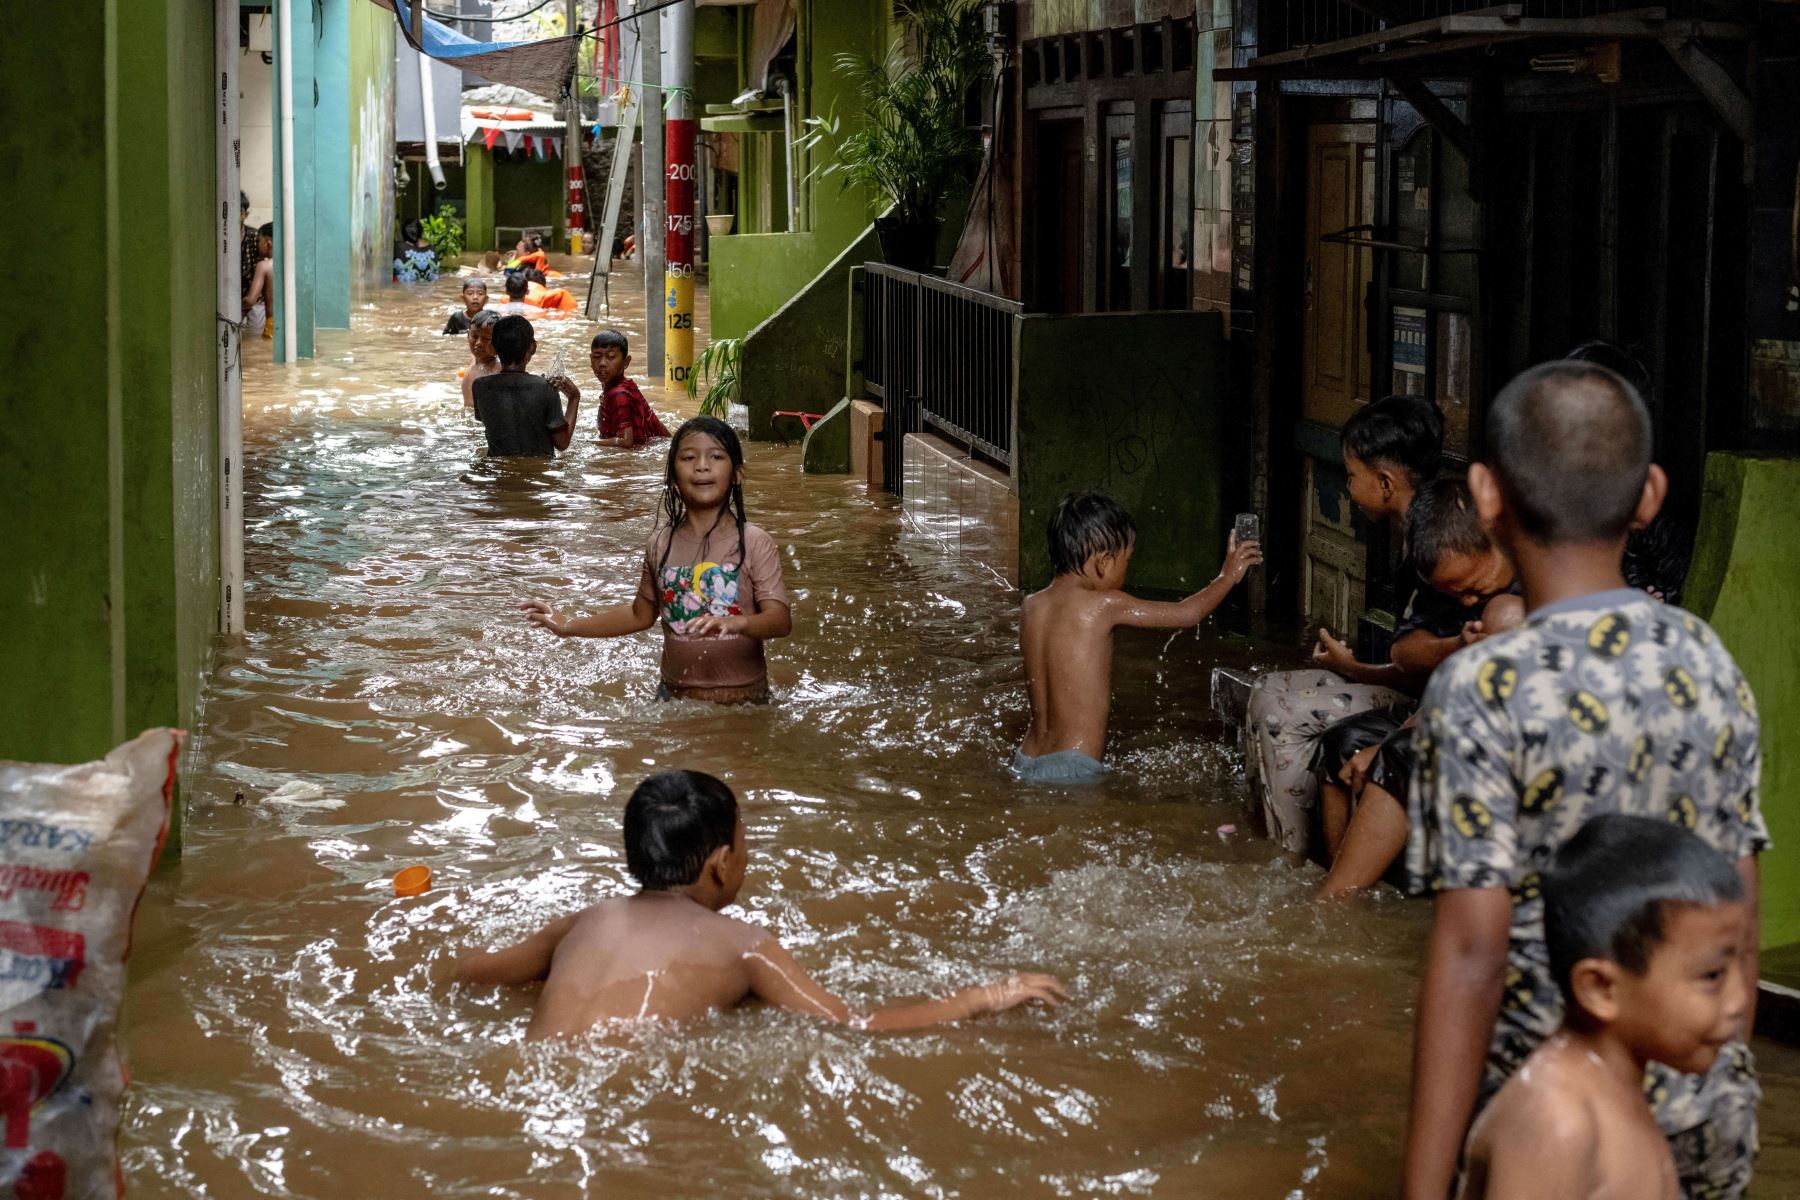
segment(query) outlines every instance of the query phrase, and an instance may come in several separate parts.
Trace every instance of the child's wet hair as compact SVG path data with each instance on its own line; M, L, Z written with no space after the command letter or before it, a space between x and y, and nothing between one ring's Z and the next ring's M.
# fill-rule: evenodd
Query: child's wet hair
M1617 372L1592 362L1564 360L1535 366L1515 377L1494 399L1486 424L1488 458L1520 527L1528 536L1545 543L1600 542L1624 536L1634 519L1652 460L1653 445L1649 411L1635 388Z
M1415 489L1436 478L1439 471L1444 433L1444 416L1435 402L1422 396L1389 395L1360 408L1345 424L1340 438L1343 452L1370 466L1386 464L1399 468L1409 479Z
M259 237L267 237L273 240L274 226L271 221L260 226L257 231Z
M517 301L522 301L528 293L528 283L522 272L510 271L505 274L504 288L510 300Z
M629 342L627 336L622 332L616 329L606 329L595 334L591 343L591 350L597 350L608 348L614 348L624 355L629 355Z
M423 224L418 218L407 219L402 228L402 236L404 241L410 245L418 242L423 237Z
M487 284L482 280L478 278L471 278L464 281L461 286L461 291L466 293L472 289L479 289L484 295L488 292Z
M1122 555L1131 545L1136 535L1135 525L1129 513L1109 496L1095 491L1069 494L1059 504L1048 524L1047 532L1049 556L1056 575L1081 574L1089 559L1098 554Z
M1571 1006L1570 979L1575 964L1586 958L1612 961L1641 976L1666 936L1667 909L1674 905L1709 906L1742 901L1745 887L1732 862L1694 834L1669 821L1610 812L1590 819L1559 850L1542 879L1545 935L1551 973Z
M534 282L542 286L547 286L548 282L547 278L541 270L535 267L526 267L520 272L528 283Z
M717 778L701 772L682 770L655 774L638 785L625 805L623 835L628 870L646 891L666 890L690 885L698 880L708 858L718 849L734 845L738 813L737 799L729 787Z
M1473 555L1485 554L1493 549L1493 543L1484 529L1467 484L1459 478L1445 478L1432 481L1417 491L1406 514L1408 557L1420 579L1429 581L1446 554Z
M469 318L471 328L481 328L497 324L502 318L500 314L491 309L484 309Z
M741 481L744 458L741 442L735 430L725 422L713 417L695 417L683 423L671 438L666 461L662 513L667 529L655 576L659 586L677 530L686 518L686 505L679 492L676 467L682 445L690 436L703 435L713 438L726 452L732 464L732 479L726 503L714 525L728 513L734 516L737 529L737 553L741 563L744 550L747 519ZM710 536L710 529L702 536Z
M535 343L535 332L529 320L522 316L510 315L498 319L494 327L492 343L498 358L505 367L524 363Z

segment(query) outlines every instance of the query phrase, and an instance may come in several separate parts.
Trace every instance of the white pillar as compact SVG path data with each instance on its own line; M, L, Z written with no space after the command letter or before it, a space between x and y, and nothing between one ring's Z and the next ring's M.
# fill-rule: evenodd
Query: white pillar
M292 0L277 0L278 8L277 36L279 47L278 73L282 120L278 135L280 139L280 182L282 225L278 232L282 240L283 330L284 362L293 363L297 354L297 282L294 147L293 37Z
M240 7L238 0L215 0L215 161L217 212L218 321L216 326L218 403L219 473L218 521L220 576L219 630L226 635L238 635L243 631L243 574L241 364L241 245L244 225L240 211L240 136L238 86ZM251 335L260 339L260 328Z

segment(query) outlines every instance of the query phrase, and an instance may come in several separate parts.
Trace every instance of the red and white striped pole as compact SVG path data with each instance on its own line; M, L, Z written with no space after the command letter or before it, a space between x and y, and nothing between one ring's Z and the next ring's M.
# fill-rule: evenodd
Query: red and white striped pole
M695 0L683 0L663 11L664 81L667 99L665 114L665 264L665 380L670 387L687 386L694 364L694 244L697 124L693 109Z

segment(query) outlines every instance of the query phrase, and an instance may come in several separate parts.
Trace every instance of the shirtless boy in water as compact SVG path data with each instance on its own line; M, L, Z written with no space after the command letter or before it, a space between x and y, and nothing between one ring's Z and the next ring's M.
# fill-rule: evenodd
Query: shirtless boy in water
M474 402L472 388L477 380L500 372L502 368L493 345L493 331L500 318L499 314L490 309L482 309L471 318L467 335L472 362L464 369L461 385L464 407L472 410Z
M1110 702L1113 632L1116 627L1181 628L1194 626L1211 614L1263 555L1257 542L1239 545L1233 533L1220 575L1203 589L1176 603L1141 600L1121 590L1134 548L1135 527L1128 513L1109 497L1095 492L1066 496L1052 516L1048 529L1049 549L1055 577L1049 586L1025 599L1021 621L1021 641L1033 722L1010 767L1016 778L1036 783L1079 783L1101 778Z
M1679 1190L1671 1148L1645 1100L1645 1066L1652 1060L1686 1073L1705 1075L1728 1042L1742 1035L1748 992L1739 963L1740 943L1755 934L1742 881L1730 860L1678 825L1648 817L1611 813L1591 818L1558 852L1542 882L1545 935L1551 969L1567 1005L1562 1028L1534 1051L1492 1101L1469 1135L1461 1200L1675 1200Z
M698 772L676 771L654 775L638 786L627 804L624 821L627 867L643 889L632 897L605 901L554 922L524 943L499 951L465 953L455 966L455 982L517 984L544 981L526 1037L538 1039L578 1034L604 1021L653 1019L681 1020L755 999L868 1031L909 1029L1003 1011L1031 1001L1053 1005L1066 997L1059 981L1045 974L1016 974L939 999L860 1012L816 983L768 930L721 914L743 885L747 863L744 826L732 791L718 779Z

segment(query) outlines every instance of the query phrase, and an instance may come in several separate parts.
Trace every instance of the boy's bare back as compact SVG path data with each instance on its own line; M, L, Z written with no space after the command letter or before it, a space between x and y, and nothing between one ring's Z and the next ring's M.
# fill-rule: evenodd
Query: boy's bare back
M1097 760L1103 758L1110 705L1115 600L1124 597L1121 592L1083 586L1076 577L1059 576L1050 586L1026 598L1023 605L1020 636L1033 722L1020 750L1031 758L1065 750L1079 750Z
M763 942L774 940L767 931L710 910L679 893L647 893L597 904L566 920L526 1036L540 1038L580 1033L603 1021L622 1019L683 1019L741 1003L752 989L748 956Z
M1676 1200L1678 1193L1676 1168L1667 1143L1639 1090L1620 1082L1591 1052L1560 1033L1539 1047L1504 1086L1474 1126L1469 1142L1467 1170L1458 1200Z

